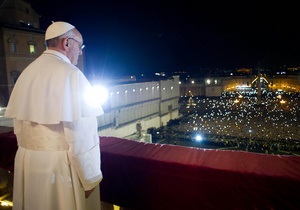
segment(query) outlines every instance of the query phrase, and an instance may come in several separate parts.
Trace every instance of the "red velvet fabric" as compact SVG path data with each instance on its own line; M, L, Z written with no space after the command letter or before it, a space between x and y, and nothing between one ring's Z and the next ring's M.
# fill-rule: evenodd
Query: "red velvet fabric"
M177 209L245 209L300 209L300 156L290 156L268 155L245 152L213 150L167 145L145 143L111 137L100 137L103 179L100 185L101 193L101 200L132 209L154 210ZM13 161L17 147L16 139L12 131L0 134L0 167L13 172Z
M102 170L104 178L100 185L102 200L126 207L137 209L150 209L154 210L165 209L268 209L300 209L300 160L300 156L284 156L257 154L245 152L213 150L167 145L142 143L134 141L109 137L101 137Z
M14 131L9 131L11 132L0 133L0 168L2 168L6 170L11 171L13 172L14 168L14 160L17 149L17 144L16 137L13 132Z

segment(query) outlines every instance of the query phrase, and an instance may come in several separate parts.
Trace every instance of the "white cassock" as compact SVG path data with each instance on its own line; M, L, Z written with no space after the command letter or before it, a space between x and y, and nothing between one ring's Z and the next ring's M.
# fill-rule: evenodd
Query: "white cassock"
M99 138L97 130L98 126L96 117L104 113L101 106L97 104L89 103L84 96L91 90L91 86L85 76L76 66L72 65L67 57L57 51L47 50L22 72L15 85L4 116L14 118L14 131L17 137L18 149L15 159L14 177L13 210L92 210L100 209L100 199L99 184L102 179ZM85 200L84 191L92 189L97 187L89 198Z

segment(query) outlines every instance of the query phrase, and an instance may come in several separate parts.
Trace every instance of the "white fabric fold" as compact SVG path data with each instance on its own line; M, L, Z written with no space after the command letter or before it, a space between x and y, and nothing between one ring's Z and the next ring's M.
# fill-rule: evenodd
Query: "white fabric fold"
M86 117L72 123L66 122L63 123L65 136L69 146L68 155L71 163L75 169L83 186L84 190L89 190L95 187L102 180L101 163L100 148L100 144L99 137L97 131L97 121L95 117ZM89 141L86 140L89 139Z
M98 151L99 151L99 145L96 145L95 147L90 150L76 156L72 157L71 162L73 162L73 165L77 172L84 189L87 191L92 189L101 182L102 178L102 173L100 169L100 155Z

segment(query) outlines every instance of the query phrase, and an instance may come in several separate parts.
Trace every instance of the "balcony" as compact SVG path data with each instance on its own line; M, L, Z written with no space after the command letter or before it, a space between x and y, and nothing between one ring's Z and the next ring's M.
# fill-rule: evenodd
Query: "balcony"
M111 137L100 137L103 179L100 185L101 193L101 200L112 204L131 209L155 210L166 209L271 209L300 209L299 197L300 193L300 156L270 155L246 152L205 149L168 145L146 143ZM12 132L0 133L0 168L13 171L13 159L17 148L15 136Z

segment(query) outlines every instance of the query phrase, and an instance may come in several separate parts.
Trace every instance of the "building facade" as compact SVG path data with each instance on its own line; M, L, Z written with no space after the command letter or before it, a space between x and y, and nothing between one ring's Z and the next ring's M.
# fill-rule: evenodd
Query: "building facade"
M2 0L0 7L0 42L1 40L0 49L0 106L4 106L7 104L9 96L18 77L24 68L41 54L45 50L44 41L44 31L39 29L39 16L31 7L29 3L19 0Z
M204 96L207 97L217 97L221 96L222 92L230 91L234 91L248 87L257 87L257 75L248 75L246 76L235 76L217 77L195 78L191 78L181 79L180 84L180 96L183 97ZM274 90L280 89L286 91L300 92L300 76L296 75L274 75L272 76L265 76L261 77L261 81L262 87Z
M162 80L145 82L139 82L116 85L109 87L109 98L105 105L105 114L99 117L98 116L99 132L100 136L106 136L125 137L133 135L136 133L136 124L138 120L142 127L143 133L145 134L147 130L152 127L158 128L167 124L171 120L179 117L179 76L174 76L170 78Z

